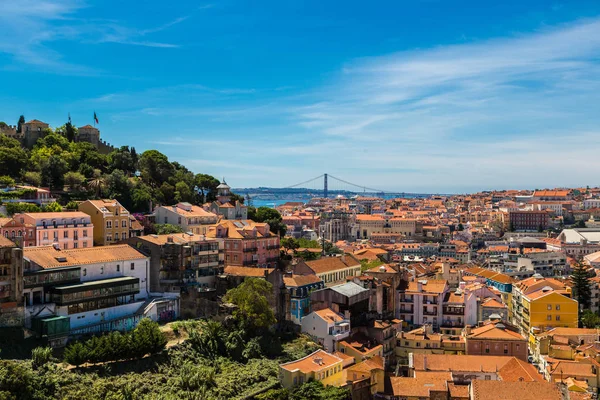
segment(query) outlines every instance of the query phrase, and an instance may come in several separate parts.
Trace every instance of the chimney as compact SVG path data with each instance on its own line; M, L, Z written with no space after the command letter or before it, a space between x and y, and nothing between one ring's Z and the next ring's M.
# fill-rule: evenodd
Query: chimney
M459 283L459 287L461 290L465 290L466 284L464 281L462 281Z
M167 243L173 243L174 239L173 236L168 236L167 239Z
M422 286L422 282L421 281L417 281L417 290L418 292L422 292L423 290Z
M53 247L56 251L60 251L61 250L59 244L57 243L53 243Z

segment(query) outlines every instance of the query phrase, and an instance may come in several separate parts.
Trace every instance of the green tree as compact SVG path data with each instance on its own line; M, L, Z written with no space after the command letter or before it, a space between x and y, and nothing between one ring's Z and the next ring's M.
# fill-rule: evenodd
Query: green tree
M215 359L225 353L224 328L220 322L213 320L207 320L202 323L200 329L195 329L190 332L189 340L193 348L195 349L205 357L211 359Z
M588 328L591 329L596 328L600 326L600 316L589 309L584 311L580 318L582 324L584 328Z
M39 172L29 171L23 175L23 181L28 184L32 186L39 187L41 184L42 180L41 175Z
M106 190L108 197L118 199L121 204L127 209L132 208L132 193L133 185L130 180L121 169L115 169L106 178Z
M28 160L28 155L17 140L10 138L3 134L0 134L0 175L6 175L15 178L20 177L23 170L27 164Z
M572 269L571 274L571 279L573 287L573 298L578 301L579 305L584 309L589 309L591 304L591 283L589 271L589 267L578 261Z
M85 177L82 173L70 171L64 174L64 183L68 186L70 190L75 191L77 191L81 189L85 181Z
M168 157L156 150L149 150L142 153L142 154L139 160L139 168L143 181L152 187L160 187L171 175L174 171L173 165L169 162Z
M235 304L237 307L234 313L234 317L240 322L247 332L259 332L264 330L276 323L274 313L269 304L269 299L273 298L273 287L268 281L258 278L247 278L243 283L236 288L228 290L223 301Z
M106 186L106 180L100 175L100 171L96 171L99 173L95 173L95 176L89 180L88 181L87 186L89 189L94 191L96 200L97 199L101 197L100 196L102 192Z
M43 212L61 212L63 211L62 207L59 203L55 202L53 202L44 206L42 209Z
M32 350L32 365L34 369L36 369L44 365L50 361L52 357L52 349L49 347L37 347Z
M378 267L384 264L380 259L378 259L370 261L366 259L362 259L364 260L360 260L361 268L361 272L363 272L373 268Z
M0 176L0 187L4 188L9 187L14 187L15 185L15 180L9 176L5 176Z
M291 249L295 255L296 251L300 246L297 240L292 237L285 237L281 239L280 244L288 253Z
M180 226L171 224L155 224L154 226L157 234L168 234L181 233L184 231L183 230Z
M89 356L87 348L80 342L76 342L66 347L64 354L64 361L69 364L76 366L79 366L86 362Z
M147 318L141 320L132 333L134 347L138 356L142 356L149 353L154 353L163 350L167 344L167 340L165 336L161 331L159 325L155 322Z
M140 181L135 185L135 186L132 192L132 211L139 212L148 212L152 211L150 208L150 203L153 199L152 193L152 189L147 185Z
M257 211L256 207L250 206L248 206L247 211L247 217L248 219L253 221L257 221Z
M24 115L20 115L19 119L18 120L16 131L18 133L22 133L22 125L26 122L25 119Z
M10 202L12 203L6 203L5 206L9 215L12 215L16 213L35 212L40 212L41 210L36 204L30 203L14 203Z
M126 175L130 175L134 173L137 169L136 162L137 162L129 149L129 146L122 146L122 147L111 152L108 156L108 166L109 170L113 170L118 169L123 171Z
M52 155L48 160L47 164L43 167L41 175L43 184L49 186L53 190L63 190L64 186L64 177L65 173L69 170L69 166L67 162L64 158L58 155Z
M291 390L289 397L290 400L346 400L351 398L349 390L332 386L325 386L319 381L312 380L296 387Z
M220 183L220 181L212 176L207 174L196 174L194 180L194 184L198 189L200 193L200 197L199 202L201 204L212 201L216 200L217 187Z
M78 210L78 207L79 203L75 201L69 201L65 206L64 208L67 210Z

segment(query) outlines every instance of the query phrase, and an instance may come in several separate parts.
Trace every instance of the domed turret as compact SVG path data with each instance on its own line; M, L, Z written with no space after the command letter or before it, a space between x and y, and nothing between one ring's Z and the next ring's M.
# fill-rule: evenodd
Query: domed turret
M224 177L222 181L217 187L217 195L218 201L222 204L226 203L230 201L230 191L231 187L226 183Z

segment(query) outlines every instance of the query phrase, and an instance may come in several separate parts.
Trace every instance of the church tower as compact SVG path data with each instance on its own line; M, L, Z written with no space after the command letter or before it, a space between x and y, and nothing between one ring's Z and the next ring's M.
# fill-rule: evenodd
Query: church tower
M223 179L221 183L217 188L217 199L219 203L224 204L230 202L230 195L231 195L230 191L231 187L227 185L223 177Z

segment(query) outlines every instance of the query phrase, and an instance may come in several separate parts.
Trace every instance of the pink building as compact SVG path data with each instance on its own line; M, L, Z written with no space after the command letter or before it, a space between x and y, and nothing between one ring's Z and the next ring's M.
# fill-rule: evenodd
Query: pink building
M220 238L224 239L225 245L225 266L238 266L272 268L276 268L278 263L280 251L280 243L279 236L270 231L270 226L266 223L257 223L251 220L223 220L215 225L210 227L206 235L208 238Z
M90 216L82 212L75 212L26 213L19 214L15 214L13 219L21 224L32 225L34 229L35 246L57 245L62 249L69 249L93 247L93 226Z
M22 248L36 245L36 240L35 233L36 229L33 224L25 223L19 219L11 218L0 218L0 234L12 241Z
M515 357L524 361L527 361L528 350L527 339L518 332L518 329L506 323L497 320L490 321L481 326L472 328L470 327L465 328L464 333L466 344L466 355L502 356Z

